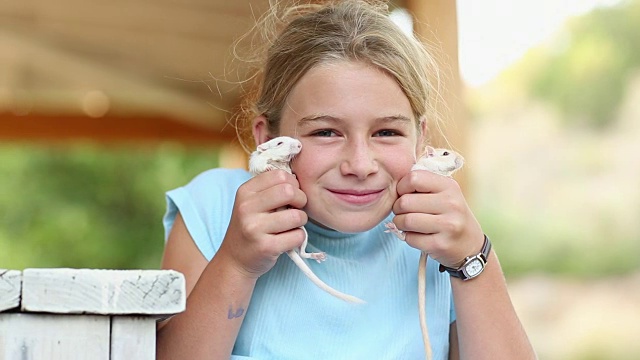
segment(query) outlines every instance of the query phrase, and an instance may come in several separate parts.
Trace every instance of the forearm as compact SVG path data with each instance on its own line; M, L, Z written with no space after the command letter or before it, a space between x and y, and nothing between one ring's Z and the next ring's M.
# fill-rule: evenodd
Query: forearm
M516 314L508 294L505 280L496 255L491 251L488 263L483 273L476 278L465 282L456 278L451 278L457 321L457 328L461 359L535 359L536 355Z
M158 330L157 339L157 359L228 359L230 355L249 304L256 280L247 276L230 265L223 253L219 252L206 267L193 290L187 300L186 311L170 319L163 327Z

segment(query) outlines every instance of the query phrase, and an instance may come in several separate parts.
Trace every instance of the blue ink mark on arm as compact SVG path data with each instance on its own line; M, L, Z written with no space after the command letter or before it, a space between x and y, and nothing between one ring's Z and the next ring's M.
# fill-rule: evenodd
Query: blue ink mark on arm
M243 308L239 308L235 311L234 312L232 308L230 305L228 312L228 319L241 318L244 313L245 310Z

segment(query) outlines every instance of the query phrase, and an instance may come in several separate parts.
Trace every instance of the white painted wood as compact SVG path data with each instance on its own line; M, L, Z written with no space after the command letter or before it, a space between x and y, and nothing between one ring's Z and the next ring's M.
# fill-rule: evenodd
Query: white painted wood
M0 269L0 312L20 306L21 282L21 271Z
M109 360L109 317L105 316L51 315L42 314L2 313L0 317L0 360Z
M170 270L108 270L86 269L24 269L23 274L21 310L30 312L107 314L114 315L141 314L161 316L183 312L186 306L185 278L181 273Z
M141 360L154 360L156 348L156 323L155 319L151 317L131 316L113 316L111 319L111 356L110 360L128 360L132 359Z

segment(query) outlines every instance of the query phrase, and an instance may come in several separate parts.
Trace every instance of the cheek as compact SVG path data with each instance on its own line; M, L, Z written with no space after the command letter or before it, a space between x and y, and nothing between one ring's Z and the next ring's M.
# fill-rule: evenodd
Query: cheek
M382 160L387 171L394 180L399 181L403 177L410 172L411 168L415 162L415 158L412 151L403 151L401 152L390 152L382 158Z
M317 174L321 166L323 160L321 156L317 156L318 152L316 151L304 150L295 157L291 164L292 171L296 176L302 187L302 183L307 183L309 179L314 178Z

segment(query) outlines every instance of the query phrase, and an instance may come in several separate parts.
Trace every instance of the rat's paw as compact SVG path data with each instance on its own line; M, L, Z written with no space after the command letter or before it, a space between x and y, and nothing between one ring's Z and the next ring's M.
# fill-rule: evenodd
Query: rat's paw
M320 263L326 260L326 254L323 252L319 252L315 253L307 253L301 254L302 257L315 260L319 263Z
M393 222L389 222L385 224L385 227L389 230L385 230L386 233L392 233L396 235L399 239L404 241L405 239L405 235L403 231L399 230Z

